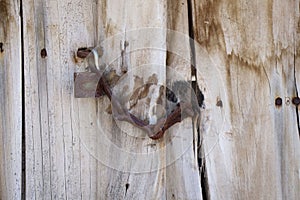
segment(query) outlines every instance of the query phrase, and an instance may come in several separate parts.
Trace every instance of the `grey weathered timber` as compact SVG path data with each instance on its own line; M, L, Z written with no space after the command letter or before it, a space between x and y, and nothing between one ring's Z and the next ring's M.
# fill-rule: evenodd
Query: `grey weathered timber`
M22 111L21 104L22 106L21 87L22 83L21 76L21 69L22 65L21 54L21 30L20 5L18 1L10 0L12 1L0 1L0 199L21 199L21 163L22 117Z
M289 101L298 94L299 84L299 1L242 1L200 1L195 3L195 39L199 45L197 50L197 66L199 79L204 76L205 82L200 88L207 87L205 119L208 126L204 129L206 166L211 199L298 199L300 195L300 180L299 176L300 162L300 149L298 113L298 108ZM282 97L283 105L278 107L274 104L277 97ZM215 106L220 99L223 107ZM212 79L208 77L216 77Z
M299 0L280 1L212 0L186 1L160 0L148 1L89 0L85 1L29 0L23 3L24 51L25 80L26 194L26 199L202 199L207 196L211 199L296 199L300 196L300 151L298 107L291 103L292 98L298 96L300 84L299 33ZM196 80L205 98L201 113L199 134L196 130L195 119L186 119L169 129L163 138L157 141L150 140L144 132L128 123L114 120L110 112L110 103L107 97L76 99L74 95L74 72L85 72L85 61L75 55L78 48L102 45L104 50L101 60L120 74L124 69L128 73L114 86L114 92L121 101L131 100L126 103L139 118L149 118L150 109L163 110L154 103L159 85L171 84L179 80ZM3 34L14 42L4 43L5 53L0 53L1 81L0 89L8 95L0 97L1 106L0 131L11 128L11 132L1 134L0 169L1 198L19 197L20 171L21 118L19 112L21 101L14 101L13 94L20 95L20 60L11 58L20 55L18 39L18 20L10 22L10 34ZM130 96L141 86L152 81L157 83L157 87L150 87L148 93ZM17 3L9 3L10 13L18 14ZM187 38L194 35L195 50L191 49L191 43ZM196 77L192 77L191 65L195 64L197 71ZM282 106L275 106L275 100L279 96L283 101ZM42 49L46 50L47 56L41 56Z

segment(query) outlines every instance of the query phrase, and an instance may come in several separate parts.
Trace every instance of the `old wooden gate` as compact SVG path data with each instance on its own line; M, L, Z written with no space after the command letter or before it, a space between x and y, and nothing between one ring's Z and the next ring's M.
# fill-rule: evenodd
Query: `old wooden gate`
M85 0L0 0L0 178L0 199L215 199L300 199L300 141L299 96L300 78L299 35L300 31L299 0L262 0L258 1L236 0L151 0L142 1L136 0ZM199 127L190 116L170 128L160 140L151 140L143 131L128 123L113 119L109 109L110 102L107 97L93 98L74 98L74 72L82 72L86 66L84 60L76 56L79 48L102 46L104 51L101 61L115 69L117 73L127 72L116 86L114 91L120 99L145 85L155 83L153 87L143 90L134 97L130 96L129 101L133 113L141 118L147 118L152 104L155 114L164 109L151 101L158 93L157 87L178 81L191 81L193 88L199 87L204 96Z

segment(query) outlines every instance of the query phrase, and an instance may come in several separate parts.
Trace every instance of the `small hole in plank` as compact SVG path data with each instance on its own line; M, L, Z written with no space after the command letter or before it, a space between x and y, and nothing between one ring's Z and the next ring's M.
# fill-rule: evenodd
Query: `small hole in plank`
M275 105L277 106L281 106L282 104L282 98L278 97L275 99Z
M47 52L45 48L44 47L41 51L41 57L43 58L47 57Z
M3 43L1 41L0 44L0 52L2 53L4 51L3 47Z

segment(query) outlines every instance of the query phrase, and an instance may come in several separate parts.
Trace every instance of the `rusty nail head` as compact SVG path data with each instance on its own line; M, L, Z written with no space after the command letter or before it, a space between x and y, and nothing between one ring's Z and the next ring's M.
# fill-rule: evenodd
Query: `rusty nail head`
M278 97L275 99L275 105L277 106L281 106L282 104L282 98Z
M292 99L292 103L297 106L300 104L300 98L299 97L295 97Z

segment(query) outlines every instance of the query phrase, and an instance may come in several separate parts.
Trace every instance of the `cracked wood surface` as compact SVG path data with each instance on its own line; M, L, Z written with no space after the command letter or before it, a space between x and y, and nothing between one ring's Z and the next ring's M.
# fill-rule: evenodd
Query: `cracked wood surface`
M128 63L128 74L117 87L127 86L131 91L134 86L140 86L138 80L146 81L154 74L159 85L164 85L166 81L166 39L167 1L130 1L126 2L114 1L85 1L71 1L73 2L33 0L24 5L25 36L25 43L26 103L26 110L31 110L26 115L26 162L27 176L26 195L28 199L54 198L65 199L97 199L101 198L116 199L122 198L129 199L164 199L168 197L181 198L199 196L196 162L188 159L194 159L192 150L186 153L186 158L177 160L178 154L183 142L180 135L190 135L189 139L192 144L192 137L191 120L173 127L173 130L169 130L169 135L177 138L176 144L169 146L171 137L165 138L157 142L152 141L141 131L135 127L112 120L111 115L106 112L110 101L105 97L98 99L75 99L72 90L73 72L83 68L81 63L74 63L73 54L80 47L102 44L105 51L102 59L118 70ZM131 111L144 117L148 115L148 109L139 104ZM139 34L129 32L142 27L156 27L154 32L144 30ZM122 46L126 41L130 42L127 48L131 53L125 58ZM39 50L46 47L47 57L43 59L39 57ZM166 182L168 172L168 179L182 179L181 183ZM167 167L170 163L178 163L177 166ZM114 87L116 93L124 88ZM146 46L156 50L143 49L136 51ZM167 157L167 150L174 155ZM184 172L191 171L189 176L185 176ZM190 180L194 180L192 185L186 183ZM172 178L175 169L177 177ZM156 88L149 88L154 93Z
M210 129L203 129L206 136L204 140L209 191L210 199L298 199L300 195L300 180L299 176L300 162L300 144L297 123L296 105L286 103L287 99L297 96L296 92L300 82L295 83L294 73L298 81L299 73L299 1L259 1L233 0L231 1L201 1L195 2L195 11L196 28L195 38L199 45L197 52L197 64L199 80L204 76L215 77L214 79L206 78L209 92L206 96L206 109L204 115L210 125ZM285 101L280 108L276 108L274 101L279 95ZM222 107L216 107L217 99L222 99Z
M21 33L21 23L19 13L20 12L19 1L14 1L2 0L0 3L0 41L1 45L0 54L0 199L21 199L21 162L22 164L21 155L22 149L21 145L22 135L22 117L21 76L21 39L20 41Z
M190 60L180 59L172 54L175 48L183 58L189 58L189 42L171 38L164 31L157 29L153 32L130 32L131 30L146 27L169 28L188 35L188 13L186 1L116 1L102 1L86 0L60 1L30 0L24 4L24 32L26 135L26 199L202 199L203 192L212 199L297 199L299 195L300 145L297 124L296 109L295 105L285 103L286 98L296 96L296 88L300 88L299 55L299 1L249 1L245 0L199 1L192 1L192 6L196 47L196 62L198 84L205 97L205 108L202 112L200 132L204 138L203 143L204 153L197 155L197 134L193 134L193 124L190 118L170 129L166 137L156 143L147 138L143 132L132 126L113 120L108 112L109 100L105 97L98 99L75 99L73 92L73 73L84 69L80 59L74 59L74 55L78 48L94 46L104 41L104 54L103 59L116 69L128 68L129 76L121 80L114 92L121 94L127 84L129 92L150 80L149 77L156 73L158 83L163 84L177 80L190 80ZM11 140L12 146L3 147L0 158L6 161L10 151L17 160L21 151L11 148L20 145L17 125L13 125L13 135L2 134L3 143ZM11 177L20 176L20 166L12 164L19 174L0 177L1 189L1 199L19 192L19 185L12 182ZM202 190L198 167L198 156L204 156L206 165L207 192ZM149 105L140 100L131 111L147 118ZM274 101L278 95L285 101L281 108L275 108ZM144 45L155 47L157 51L134 51ZM5 106L14 110L3 113L17 114L18 102L12 101L15 107ZM1 174L5 168L13 172L13 167L2 163ZM124 45L128 41L129 45L125 50L133 52L126 57L124 53ZM41 59L40 52L44 47L47 51L47 57ZM178 154L181 150L185 150L183 156ZM176 70L180 72L182 76L176 76ZM149 88L154 93L156 88ZM173 50L167 53L166 48ZM16 63L13 67L21 66Z

